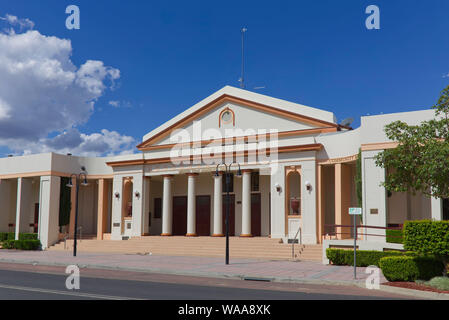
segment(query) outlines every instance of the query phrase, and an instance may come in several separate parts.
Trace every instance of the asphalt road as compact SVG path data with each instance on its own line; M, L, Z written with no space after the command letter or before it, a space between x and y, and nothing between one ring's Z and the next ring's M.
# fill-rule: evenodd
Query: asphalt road
M167 300L298 300L321 299L331 300L364 299L389 299L402 297L389 294L353 287L286 284L251 281L204 278L168 275L146 274L135 272L81 269L80 290L68 290L65 286L67 275L61 267L38 267L1 264L0 269L0 299L5 300L12 299L69 300L138 299Z

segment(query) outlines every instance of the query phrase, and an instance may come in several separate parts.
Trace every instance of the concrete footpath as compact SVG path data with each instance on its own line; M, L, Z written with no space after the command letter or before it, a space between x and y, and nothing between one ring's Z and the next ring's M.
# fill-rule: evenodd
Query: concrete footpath
M71 252L47 251L26 251L0 250L0 262L55 266L77 265L81 268L89 268L132 271L154 273L235 279L248 279L299 283L339 285L351 285L366 288L366 279L371 275L366 272L366 268L357 268L357 280L353 280L353 267L324 265L318 262L302 261L275 261L244 259L230 259L230 265L225 265L223 258L151 255L99 253L78 253L77 257L73 257ZM440 295L428 292L424 293L414 290L402 289L389 286L381 286L381 289L392 293L405 294L420 298L441 299L449 295ZM380 272L380 283L388 282Z

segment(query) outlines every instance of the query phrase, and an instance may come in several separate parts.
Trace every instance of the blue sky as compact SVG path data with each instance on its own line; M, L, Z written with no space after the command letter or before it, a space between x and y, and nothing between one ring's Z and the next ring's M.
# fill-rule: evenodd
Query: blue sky
M115 83L113 90L107 90L96 100L95 110L87 121L77 127L81 133L90 134L106 129L140 140L143 135L225 85L237 86L240 75L240 30L243 25L248 28L246 39L246 85L249 90L334 112L339 121L350 116L356 119L352 126L358 127L362 115L408 111L428 108L435 103L441 90L449 84L449 18L449 2L445 0L413 1L394 0L384 1L225 1L108 1L16 0L0 3L0 16L7 14L29 19L35 23L34 29L45 35L71 40L73 51L70 59L78 67L88 60L101 60L106 65L120 70L120 78ZM67 30L65 26L65 7L71 4L79 5L81 13L81 30ZM381 13L381 30L367 30L365 26L365 8L372 3L380 7ZM122 107L116 108L110 105L109 101L120 101ZM0 150L0 154L10 152L4 145ZM266 87L258 90L252 88L260 86Z

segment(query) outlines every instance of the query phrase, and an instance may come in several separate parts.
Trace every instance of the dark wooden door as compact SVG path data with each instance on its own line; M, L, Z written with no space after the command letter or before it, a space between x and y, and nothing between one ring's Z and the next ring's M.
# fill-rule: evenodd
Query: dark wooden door
M37 233L38 231L39 212L39 203L35 203L34 218L34 233Z
M172 223L173 235L186 235L187 231L187 197L185 196L179 196L177 197L173 197L173 219Z
M210 236L210 216L211 212L210 195L204 196L196 196L196 232L198 236Z
M231 236L235 236L235 195L229 195L230 200L229 213L229 235ZM225 221L226 223L227 198L226 193L224 196L223 194L223 199L222 203L223 203L222 213L223 219L223 234L226 235L226 226Z
M260 193L256 193L251 195L251 234L254 236L261 236L261 195Z

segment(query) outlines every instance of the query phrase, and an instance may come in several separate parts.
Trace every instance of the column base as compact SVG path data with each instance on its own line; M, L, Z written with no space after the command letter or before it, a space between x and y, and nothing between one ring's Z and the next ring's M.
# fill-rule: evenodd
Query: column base
M250 234L241 234L240 237L254 237Z
M199 236L195 233L188 233L187 232L186 237L196 237Z
M172 234L170 233L162 233L161 236L172 236Z
M212 237L223 237L226 235L222 234L212 234Z

